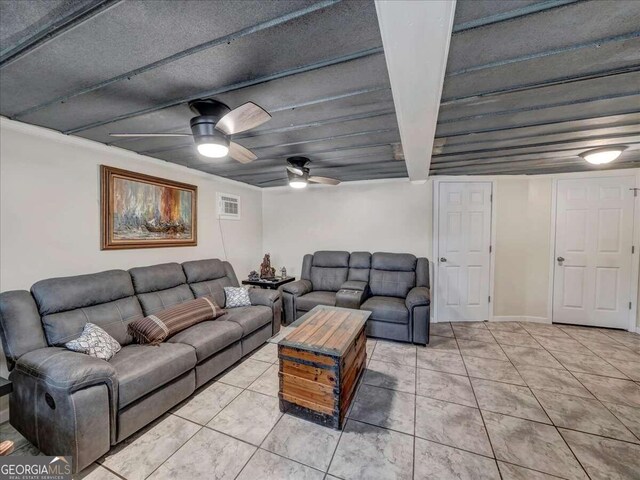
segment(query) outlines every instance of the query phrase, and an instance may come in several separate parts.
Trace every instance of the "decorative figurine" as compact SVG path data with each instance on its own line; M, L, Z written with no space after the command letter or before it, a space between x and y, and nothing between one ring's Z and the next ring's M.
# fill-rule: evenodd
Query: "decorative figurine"
M287 277L287 272L285 267L282 267L281 272L281 278L283 278L283 279Z
M270 254L266 253L264 257L262 263L260 267L260 276L261 278L265 278L274 277L275 275L275 268L271 267Z
M251 281L257 281L260 279L260 275L254 270L249 273L248 278Z

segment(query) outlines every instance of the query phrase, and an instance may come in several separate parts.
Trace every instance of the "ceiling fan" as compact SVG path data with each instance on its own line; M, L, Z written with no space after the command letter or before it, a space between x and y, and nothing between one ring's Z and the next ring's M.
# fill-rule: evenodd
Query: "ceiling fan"
M255 154L241 145L230 140L230 136L257 127L272 118L268 112L252 102L248 102L232 110L224 103L211 99L200 99L189 102L189 108L197 115L190 120L191 134L183 133L110 133L109 135L115 137L193 137L199 153L204 156L214 158L220 158L228 155L240 163L248 163L258 158Z
M311 162L307 157L297 156L287 158L287 165L286 167L290 186L294 188L305 188L308 183L314 183L330 185L338 185L341 181L333 178L309 175L310 170L307 165Z

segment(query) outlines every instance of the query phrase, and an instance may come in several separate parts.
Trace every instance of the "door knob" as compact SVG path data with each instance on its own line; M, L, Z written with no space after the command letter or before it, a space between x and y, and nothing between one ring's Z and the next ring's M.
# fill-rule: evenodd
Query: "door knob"
M447 262L447 259L445 257L441 257L440 260L440 262Z
M557 256L557 260L561 265L565 260L565 258L561 256L559 256L558 258Z

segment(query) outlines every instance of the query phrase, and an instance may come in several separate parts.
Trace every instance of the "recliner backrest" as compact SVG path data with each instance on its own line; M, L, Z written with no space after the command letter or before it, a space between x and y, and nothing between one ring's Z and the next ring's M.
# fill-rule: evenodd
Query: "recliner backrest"
M353 252L350 254L348 280L368 282L370 273L371 263L371 253L367 252Z
M384 296L405 298L410 290L416 286L416 268L417 260L415 256L411 254L403 254L380 252L376 252L372 256L369 284L372 295L377 296Z
M219 306L224 307L226 302L224 290L224 287L238 287L239 285L236 275L230 263L226 261L222 261L218 259L206 259L208 260L189 261L181 264L190 288L195 297L199 297L207 295L211 295Z
M145 316L151 315L161 310L194 298L194 297L189 287L186 283L186 278L180 264L176 263L168 263L142 267L136 267L129 270L134 289Z
M314 291L328 291L337 292L348 277L349 271L349 260L350 256L349 252L341 251L316 251L313 255L311 266L310 278Z
M136 298L131 278L127 272L122 270L111 270L93 274L48 279L37 282L31 287L31 292L36 302L48 344L52 346L59 346L79 336L87 322L93 323L101 327L123 345L132 343L132 338L127 331L127 323L143 316L140 304Z

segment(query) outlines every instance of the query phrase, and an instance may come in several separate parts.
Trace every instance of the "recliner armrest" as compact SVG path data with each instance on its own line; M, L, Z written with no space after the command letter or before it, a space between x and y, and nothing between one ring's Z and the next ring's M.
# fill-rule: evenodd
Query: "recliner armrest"
M367 289L363 290L341 289L336 294L336 300L335 305L338 307L355 309L359 309L360 307L367 297Z
M414 307L421 306L426 306L430 305L430 290L425 287L415 287L410 290L405 300L406 307L411 311Z
M310 281L302 279L300 280L285 284L282 287L283 291L292 295L296 296L300 296L308 293L312 291L312 285Z
M29 352L21 356L16 363L16 371L38 379L48 386L69 394L92 385L106 384L114 397L117 393L118 382L115 368L107 361L81 353L74 352L60 347L48 347Z
M364 291L368 288L368 283L364 281L349 280L345 282L344 282L340 288L340 289L349 290Z
M269 307L272 307L275 302L277 302L280 297L280 292L276 290L272 290L257 288L250 288L248 291L250 299L252 305L261 305Z

